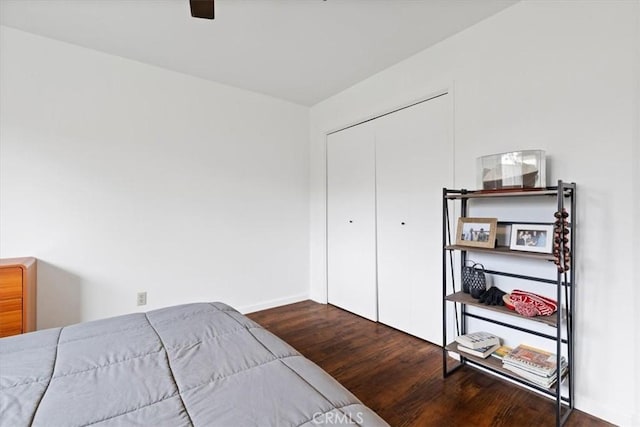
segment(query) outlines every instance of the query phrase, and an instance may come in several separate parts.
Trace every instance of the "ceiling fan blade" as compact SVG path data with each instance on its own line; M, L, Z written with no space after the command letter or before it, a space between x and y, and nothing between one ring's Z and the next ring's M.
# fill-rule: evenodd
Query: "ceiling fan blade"
M214 0L190 0L190 4L191 12L192 17L210 19L214 19Z

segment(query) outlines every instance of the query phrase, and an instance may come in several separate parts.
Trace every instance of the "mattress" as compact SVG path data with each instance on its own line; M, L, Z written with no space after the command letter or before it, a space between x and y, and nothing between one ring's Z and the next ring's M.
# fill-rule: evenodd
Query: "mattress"
M385 422L325 372L284 342L232 308L222 303L197 303L127 315L0 339L0 425L6 426L47 425L55 426L116 425L189 426L295 426L340 425L387 426Z

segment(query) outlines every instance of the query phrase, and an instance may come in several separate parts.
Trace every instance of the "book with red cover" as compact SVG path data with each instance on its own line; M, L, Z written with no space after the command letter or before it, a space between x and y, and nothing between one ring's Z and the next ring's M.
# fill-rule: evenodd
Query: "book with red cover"
M521 344L514 349L508 354L504 356L503 363L513 365L529 371L534 372L540 375L551 376L557 370L557 361L556 354L537 348Z

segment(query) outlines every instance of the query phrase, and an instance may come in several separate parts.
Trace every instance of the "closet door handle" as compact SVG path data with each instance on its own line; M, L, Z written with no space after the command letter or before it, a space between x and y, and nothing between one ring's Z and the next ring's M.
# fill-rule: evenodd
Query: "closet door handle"
M405 225L406 223L405 222L401 222L401 225Z

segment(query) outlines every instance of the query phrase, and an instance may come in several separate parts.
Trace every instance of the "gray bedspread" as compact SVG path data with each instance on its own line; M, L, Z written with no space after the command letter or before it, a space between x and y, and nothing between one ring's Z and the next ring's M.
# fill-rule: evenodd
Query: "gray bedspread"
M0 425L5 426L46 425L53 426L107 425L196 426L290 426L347 425L386 426L387 424L326 373L281 340L232 308L222 303L200 303L184 305L30 333L0 340Z

